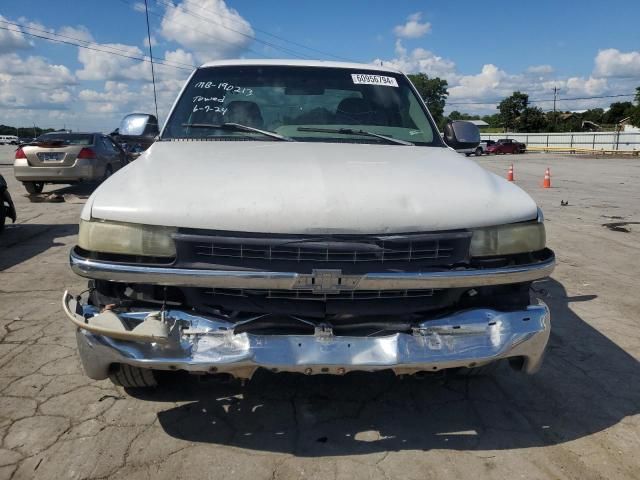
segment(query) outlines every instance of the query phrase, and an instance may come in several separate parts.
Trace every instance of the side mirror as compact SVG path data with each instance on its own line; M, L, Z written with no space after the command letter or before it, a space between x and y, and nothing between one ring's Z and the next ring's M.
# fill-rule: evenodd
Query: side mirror
M140 113L134 113L125 116L122 120L118 130L118 135L121 137L143 137L147 139L152 139L159 134L159 130L157 118L153 115Z
M455 120L447 123L444 128L444 137L445 143L454 149L468 149L475 148L480 142L480 133L478 128L475 124L465 121Z

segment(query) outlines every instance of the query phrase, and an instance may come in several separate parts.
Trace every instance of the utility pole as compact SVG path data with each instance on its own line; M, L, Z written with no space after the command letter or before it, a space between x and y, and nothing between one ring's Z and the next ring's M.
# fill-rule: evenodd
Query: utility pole
M553 88L554 94L553 104L554 122L554 126L557 125L556 105L557 97L557 96L559 89L557 86L554 86L554 90Z

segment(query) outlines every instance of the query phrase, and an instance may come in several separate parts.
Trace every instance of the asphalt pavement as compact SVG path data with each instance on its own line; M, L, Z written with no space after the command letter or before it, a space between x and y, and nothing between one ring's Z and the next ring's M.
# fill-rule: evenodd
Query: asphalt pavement
M503 366L494 376L464 379L445 375L399 379L387 374L351 374L341 377L259 373L247 385L178 375L172 384L145 394L118 389L108 381L92 381L83 374L76 352L74 329L61 311L62 291L80 292L87 284L68 269L68 251L76 242L79 212L95 185L46 186L44 195L30 198L13 177L11 166L0 165L18 209L18 222L0 234L0 479L124 478L128 479L223 478L246 479L464 479L640 479L640 294L640 160L535 154L475 158L488 169L504 176L513 161L516 180L545 210L548 244L557 253L558 267L551 278L535 285L536 295L552 307L552 332L545 363L537 375L527 376ZM552 189L540 188L546 167L551 167ZM12 149L0 146L0 163L11 163ZM53 191L64 201L48 202Z

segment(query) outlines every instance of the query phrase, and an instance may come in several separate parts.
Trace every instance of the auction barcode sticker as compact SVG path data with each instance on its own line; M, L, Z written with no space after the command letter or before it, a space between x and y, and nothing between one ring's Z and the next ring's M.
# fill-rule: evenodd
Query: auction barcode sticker
M361 84L376 85L398 87L397 80L393 77L383 76L379 75L363 74L351 74L352 78L354 84Z

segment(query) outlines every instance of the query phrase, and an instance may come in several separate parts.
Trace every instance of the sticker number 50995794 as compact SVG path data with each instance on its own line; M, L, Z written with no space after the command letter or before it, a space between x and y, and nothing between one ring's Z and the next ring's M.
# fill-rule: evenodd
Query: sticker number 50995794
M379 75L363 74L351 74L352 79L354 84L358 84L377 85L383 86L398 87L397 80L393 77Z

